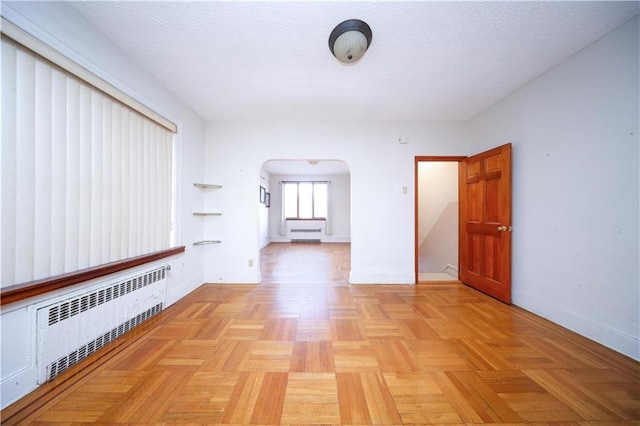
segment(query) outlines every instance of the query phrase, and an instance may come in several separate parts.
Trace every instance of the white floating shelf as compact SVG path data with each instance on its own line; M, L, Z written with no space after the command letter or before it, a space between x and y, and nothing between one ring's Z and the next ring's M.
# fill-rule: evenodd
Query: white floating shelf
M194 212L193 215L196 216L220 216L223 214L219 212Z
M194 186L201 189L218 189L222 188L222 185L211 184L201 183L194 183Z
M219 240L204 240L202 241L198 241L193 243L193 246L207 245L214 244L219 244L222 242Z

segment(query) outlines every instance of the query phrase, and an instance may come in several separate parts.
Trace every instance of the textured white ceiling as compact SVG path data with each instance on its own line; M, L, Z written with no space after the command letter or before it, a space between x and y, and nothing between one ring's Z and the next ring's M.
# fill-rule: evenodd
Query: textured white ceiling
M297 120L328 121L467 120L529 81L640 13L639 2L344 2L291 2L152 1L140 2L69 2L77 11L207 120ZM358 63L344 66L332 56L328 47L328 35L339 22L353 18L363 19L372 27L373 39L370 49Z

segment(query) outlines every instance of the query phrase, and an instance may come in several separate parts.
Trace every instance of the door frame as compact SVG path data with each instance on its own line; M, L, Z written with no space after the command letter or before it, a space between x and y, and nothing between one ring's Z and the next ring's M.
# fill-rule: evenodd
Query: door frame
M418 166L420 162L455 162L459 163L469 157L465 156L415 156L414 161L414 276L415 284L418 284L419 270L419 241L418 243L419 235L418 229L419 219L419 185ZM458 259L459 257L459 249L458 247Z

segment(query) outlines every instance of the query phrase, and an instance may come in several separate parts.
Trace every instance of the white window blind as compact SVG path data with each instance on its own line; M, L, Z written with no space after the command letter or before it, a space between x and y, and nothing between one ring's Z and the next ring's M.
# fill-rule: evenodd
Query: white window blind
M2 40L2 141L1 149L2 225L2 287L32 281L167 249L170 245L172 190L172 153L173 133L168 129L3 35Z

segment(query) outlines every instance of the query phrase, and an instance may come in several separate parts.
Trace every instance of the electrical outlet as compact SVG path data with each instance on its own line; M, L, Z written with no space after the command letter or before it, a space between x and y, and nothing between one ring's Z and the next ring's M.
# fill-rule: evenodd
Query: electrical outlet
M248 265L249 267L253 267L253 259L249 259L248 261Z

